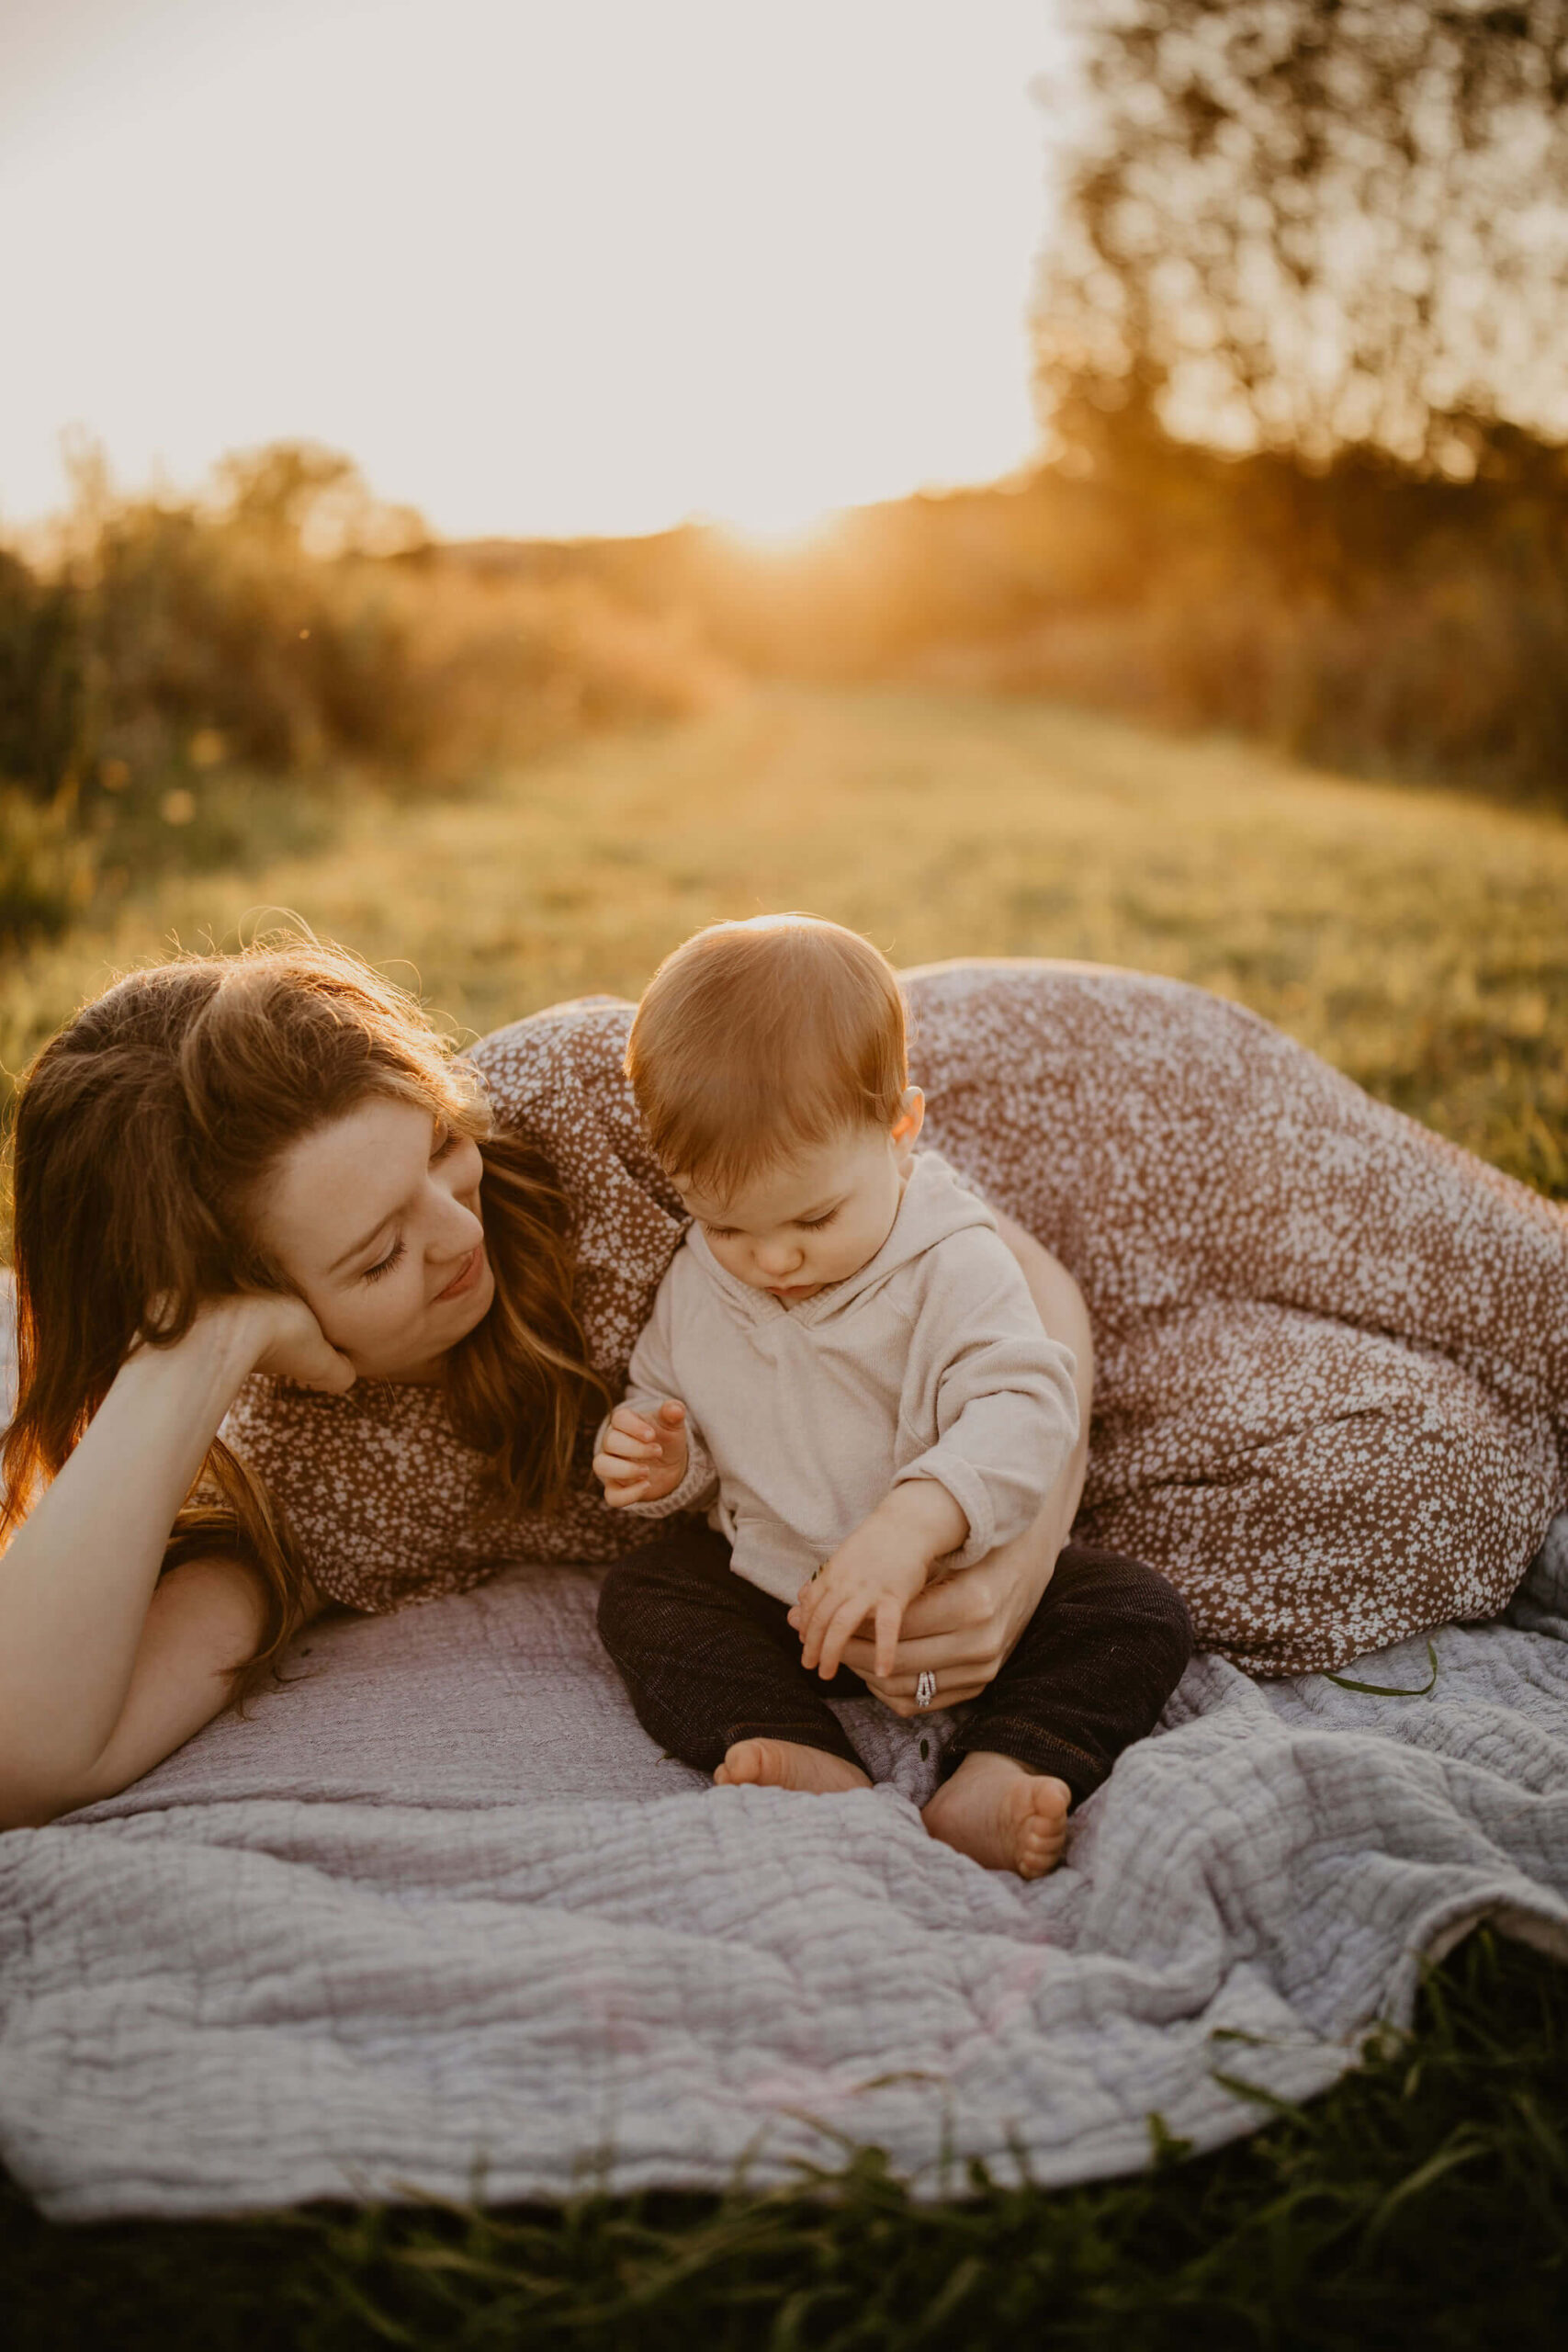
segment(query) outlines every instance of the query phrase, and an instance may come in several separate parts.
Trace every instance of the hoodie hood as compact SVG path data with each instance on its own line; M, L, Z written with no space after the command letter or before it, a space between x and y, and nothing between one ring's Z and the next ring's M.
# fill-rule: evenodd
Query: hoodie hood
M917 1152L892 1227L879 1250L861 1268L794 1307L744 1283L718 1263L699 1227L690 1227L685 1242L719 1290L746 1318L759 1323L787 1316L798 1325L820 1324L849 1309L884 1283L893 1273L960 1230L973 1226L995 1231L995 1220L989 1209L962 1183L938 1152Z

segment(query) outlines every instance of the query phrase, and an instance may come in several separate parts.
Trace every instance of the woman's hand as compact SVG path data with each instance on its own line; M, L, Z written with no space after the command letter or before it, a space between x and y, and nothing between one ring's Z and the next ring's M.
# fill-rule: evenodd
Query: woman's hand
M222 1295L202 1302L185 1338L160 1351L148 1340L134 1340L124 1360L127 1364L142 1361L151 1353L173 1355L200 1351L225 1367L235 1386L253 1372L262 1372L332 1394L342 1394L354 1385L357 1374L350 1359L328 1341L313 1311L292 1293L245 1291ZM147 1308L146 1328L158 1329L161 1301L155 1298Z
M1052 1514L1047 1510L1025 1533L974 1566L925 1588L906 1607L892 1672L877 1675L873 1641L859 1636L845 1646L842 1658L897 1714L913 1716L917 1681L923 1672L934 1673L937 1690L929 1704L943 1708L975 1699L987 1688L1011 1652L1049 1583L1059 1549Z
M938 1481L919 1477L898 1485L802 1587L787 1620L802 1637L802 1665L830 1681L862 1620L873 1623L876 1670L885 1677L894 1672L906 1611L925 1587L933 1560L960 1547L968 1537L968 1522L957 1502Z
M297 1295L282 1293L247 1293L209 1303L197 1316L231 1317L254 1350L249 1369L282 1377L298 1385L338 1395L354 1385L356 1375L353 1362L328 1341L315 1315Z

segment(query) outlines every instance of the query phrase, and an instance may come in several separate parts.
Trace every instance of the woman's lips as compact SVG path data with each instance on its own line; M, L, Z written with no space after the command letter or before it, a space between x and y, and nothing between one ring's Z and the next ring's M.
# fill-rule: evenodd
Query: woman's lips
M469 1255L452 1282L436 1295L436 1303L460 1296L473 1286L479 1277L483 1262L483 1244L481 1240Z

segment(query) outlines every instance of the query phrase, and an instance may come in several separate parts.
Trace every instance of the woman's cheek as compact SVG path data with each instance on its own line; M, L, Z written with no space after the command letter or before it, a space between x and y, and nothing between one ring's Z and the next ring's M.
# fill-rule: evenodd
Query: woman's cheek
M366 1307L369 1294L355 1290L328 1300L324 1309L317 1314L324 1334L336 1342L339 1339L351 1351L365 1334L367 1322Z
M410 1249L400 1272L401 1278L395 1283L387 1286L394 1295L385 1302L385 1318L377 1326L381 1331L389 1333L394 1328L410 1326L423 1314L426 1304L426 1278L423 1258Z
M462 1205L477 1216L481 1216L480 1200L484 1164L478 1145L469 1139L464 1143L454 1156L456 1163L453 1172L453 1192Z
M353 1358L378 1362L396 1346L402 1336L415 1321L423 1303L404 1294L401 1283L386 1282L343 1302L338 1310L337 1329L325 1330L325 1335Z
M406 1265L374 1284L361 1281L335 1300L332 1311L351 1353L355 1346L375 1346L412 1319L423 1305L423 1292L414 1268Z

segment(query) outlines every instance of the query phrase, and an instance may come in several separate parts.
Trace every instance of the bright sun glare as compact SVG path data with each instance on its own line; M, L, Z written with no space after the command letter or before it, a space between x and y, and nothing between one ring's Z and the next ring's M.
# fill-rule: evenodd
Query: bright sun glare
M101 440L121 483L192 486L225 449L308 436L351 454L380 496L418 507L444 535L637 533L702 513L775 545L820 527L836 508L1009 472L1032 447L1026 318L1033 254L1045 227L1047 124L1028 87L1060 54L1050 0L55 0L39 11L0 9L0 209L28 231L0 247L0 314L28 365L6 381L0 454L0 526L29 520L62 503L61 431L73 425Z
M768 499L760 495L756 503L744 512L721 514L712 518L727 537L763 553L790 554L818 543L831 533L843 515L843 507L813 505L801 499Z

